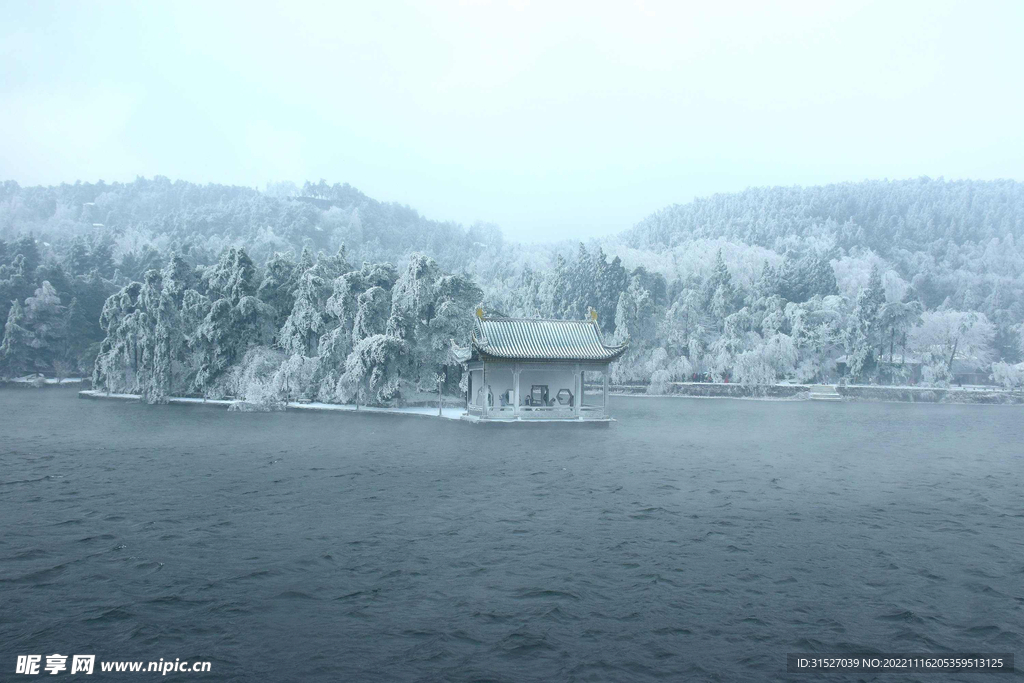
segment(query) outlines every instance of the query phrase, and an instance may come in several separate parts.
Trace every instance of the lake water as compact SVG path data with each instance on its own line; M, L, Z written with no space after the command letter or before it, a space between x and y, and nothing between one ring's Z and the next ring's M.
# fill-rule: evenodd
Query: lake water
M611 400L617 423L607 428L566 425L480 426L425 418L297 412L265 414L77 399L72 390L0 390L0 678L10 678L17 654L97 654L97 660L211 660L212 674L167 675L163 680L601 681L785 679L786 652L1021 652L1024 635L1024 414L1019 407L630 398ZM988 676L927 675L920 680L991 680ZM792 675L791 680L831 680L823 676Z

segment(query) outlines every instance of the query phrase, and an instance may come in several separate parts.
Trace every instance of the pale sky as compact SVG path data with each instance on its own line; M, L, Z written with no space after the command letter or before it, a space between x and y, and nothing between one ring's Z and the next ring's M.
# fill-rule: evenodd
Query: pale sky
M130 181L139 175L256 186L275 180L348 182L376 199L406 203L432 219L497 222L508 238L531 241L599 236L623 230L657 209L699 196L763 185L809 185L851 180L919 177L1024 179L1024 2L898 2L579 2L336 2L319 4L244 2L54 3L0 0L0 177L26 185L95 180Z

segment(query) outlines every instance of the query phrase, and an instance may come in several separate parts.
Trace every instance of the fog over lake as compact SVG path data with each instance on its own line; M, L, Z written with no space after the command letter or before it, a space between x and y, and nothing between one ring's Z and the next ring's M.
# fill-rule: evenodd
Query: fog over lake
M1024 472L1019 407L612 397L612 411L619 421L607 428L492 428L428 418L296 412L234 413L221 409L78 400L73 390L0 390L0 506L5 518L0 543L0 635L8 652L91 652L101 659L185 658L211 661L215 680L784 680L785 652L944 651L1019 652L1024 632L1024 551L1021 497ZM196 680L193 674L171 674L165 680ZM940 680L984 679L947 673Z

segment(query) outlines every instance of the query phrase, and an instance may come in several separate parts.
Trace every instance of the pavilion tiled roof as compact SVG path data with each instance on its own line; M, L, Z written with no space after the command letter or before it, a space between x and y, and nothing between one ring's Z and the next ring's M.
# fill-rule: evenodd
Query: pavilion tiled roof
M595 319L582 321L494 317L477 316L472 343L474 352L493 358L513 360L606 361L614 360L624 353L628 346L628 342L612 346L605 345Z

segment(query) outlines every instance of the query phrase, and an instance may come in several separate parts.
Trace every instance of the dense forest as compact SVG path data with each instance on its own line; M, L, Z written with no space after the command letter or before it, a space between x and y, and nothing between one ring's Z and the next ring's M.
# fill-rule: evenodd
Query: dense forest
M10 180L0 185L0 319L6 320L0 352L0 377L85 374L110 391L139 393L156 402L169 395L236 396L266 407L288 396L376 404L411 400L439 389L458 396L461 372L449 355L450 339L465 344L474 306L508 315L581 319L592 306L608 340L630 338L630 351L614 366L615 381L647 384L658 393L670 382L703 379L765 386L787 378L803 382L833 380L842 374L861 382L948 384L968 375L1012 387L1024 380L1024 184L1012 181L876 181L804 188L757 188L665 208L618 236L588 242L529 245L506 240L492 224L463 225L426 219L409 207L375 201L348 185L275 183L259 189L156 179L25 188Z

